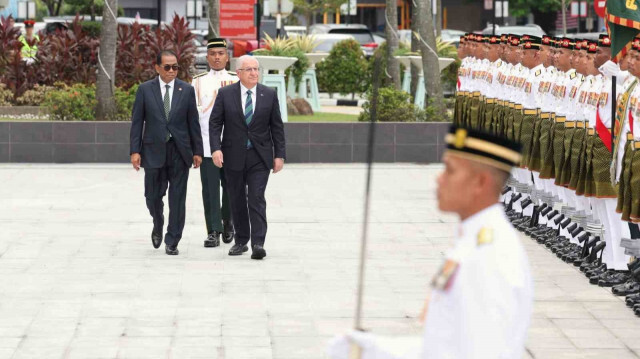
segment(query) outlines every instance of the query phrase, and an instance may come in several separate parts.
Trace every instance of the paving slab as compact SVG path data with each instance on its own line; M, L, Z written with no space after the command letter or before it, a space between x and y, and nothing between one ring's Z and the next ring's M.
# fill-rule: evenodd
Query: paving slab
M143 174L123 165L70 165L0 164L0 343L0 359L35 358L156 358L308 359L325 358L324 347L332 336L349 330L354 312L365 175L364 165L286 165L284 171L270 177L267 194L269 228L266 242L267 258L255 262L247 256L228 257L229 244L216 248L203 248L205 230L198 170L190 172L185 231L177 258L152 248L149 237L152 225L143 198ZM457 218L437 211L434 180L442 169L441 165L387 164L374 166L372 204L364 305L364 327L383 335L419 335L422 329L418 319L430 281L457 228ZM608 289L590 285L579 270L562 262L544 247L523 236L535 279L535 305L525 358L640 358L640 321L624 304L623 298L613 296Z

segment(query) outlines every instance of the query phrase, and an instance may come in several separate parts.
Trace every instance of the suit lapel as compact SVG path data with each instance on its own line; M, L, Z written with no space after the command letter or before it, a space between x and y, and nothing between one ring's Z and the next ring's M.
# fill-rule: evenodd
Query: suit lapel
M160 89L160 79L161 78L157 77L155 82L155 86L152 86L152 91L162 114L165 116L164 110L164 106L162 97ZM165 120L167 120L166 117Z
M169 117L171 118L175 108L177 108L179 101L183 91L184 91L182 84L179 84L177 80L174 83L174 87L172 97L170 114Z
M242 106L242 102L241 98L242 94L240 83L240 82L235 83L236 88L234 92L235 92L234 101L238 110L239 110L241 122L247 127L246 122L244 118L244 109Z

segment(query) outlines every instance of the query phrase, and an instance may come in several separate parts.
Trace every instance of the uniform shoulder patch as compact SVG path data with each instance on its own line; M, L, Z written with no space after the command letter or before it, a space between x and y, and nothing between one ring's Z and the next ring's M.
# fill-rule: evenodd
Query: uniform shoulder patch
M493 242L493 229L488 227L484 227L478 232L477 241L477 245L482 245L489 244Z
M204 72L199 74L198 74L193 77L194 79L205 75L209 72Z
M455 261L449 259L443 264L437 273L432 280L431 284L432 288L443 291L447 291L452 286L454 277L459 267L459 263Z

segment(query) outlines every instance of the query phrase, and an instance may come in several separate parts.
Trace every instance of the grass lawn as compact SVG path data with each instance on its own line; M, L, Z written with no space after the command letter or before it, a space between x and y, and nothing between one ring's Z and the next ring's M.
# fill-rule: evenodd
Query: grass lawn
M318 112L313 115L307 116L288 116L288 121L291 122L357 122L358 118L358 115L343 114L331 113L324 113Z

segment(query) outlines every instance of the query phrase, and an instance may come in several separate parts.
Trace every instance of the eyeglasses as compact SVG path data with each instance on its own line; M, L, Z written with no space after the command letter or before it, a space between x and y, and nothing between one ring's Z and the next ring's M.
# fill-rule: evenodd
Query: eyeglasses
M163 68L167 72L171 70L175 71L179 71L180 67L179 65L175 64L173 65L164 65Z
M249 67L247 68L237 69L237 71L254 72L258 72L259 70L259 68L257 67Z

